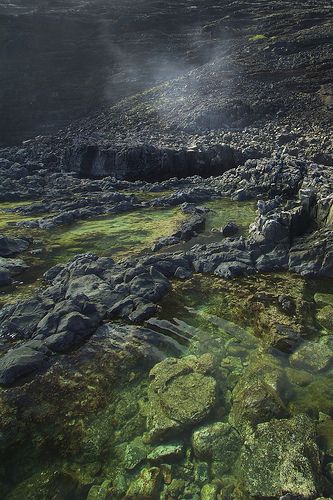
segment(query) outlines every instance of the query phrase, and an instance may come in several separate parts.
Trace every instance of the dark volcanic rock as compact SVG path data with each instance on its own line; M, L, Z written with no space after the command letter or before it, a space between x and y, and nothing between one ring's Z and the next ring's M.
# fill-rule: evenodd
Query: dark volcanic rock
M26 345L9 350L0 360L0 384L6 386L12 383L22 376L25 376L45 366L46 366L48 358L46 354L47 350L43 347L41 342L35 340L24 343Z
M0 235L0 257L8 257L19 253L24 251L29 247L29 243L26 239L6 237L7 236Z

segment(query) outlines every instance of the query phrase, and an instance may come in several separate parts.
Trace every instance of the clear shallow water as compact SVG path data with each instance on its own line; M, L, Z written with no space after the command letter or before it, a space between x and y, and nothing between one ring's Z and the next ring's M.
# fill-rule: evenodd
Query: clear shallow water
M27 205L27 201L19 203L4 203L0 205L0 230L5 234L17 236L31 236L34 240L32 248L20 257L29 265L29 269L17 277L17 281L13 286L0 287L0 303L11 302L30 296L36 288L40 287L43 273L54 265L67 262L77 254L86 253L95 253L101 256L110 256L118 260L141 253L150 248L155 241L161 237L170 235L177 230L178 226L186 217L178 208L160 209L145 209L122 214L81 221L71 225L57 228L50 231L42 230L20 229L13 226L14 223L26 220L35 220L30 216L23 216L15 212L5 210ZM197 243L207 243L221 240L221 233L211 231L219 229L232 220L239 224L241 234L246 234L249 224L254 220L256 213L254 203L234 203L229 200L217 200L203 204L212 210L208 215L205 231L193 240ZM160 193L134 193L143 201L166 195L170 192ZM193 243L193 241L174 247L167 247L165 251L182 249L187 250Z
M111 339L93 337L88 343L70 355L60 356L51 370L34 378L21 387L0 391L0 459L3 466L0 472L0 490L7 499L47 499L51 494L62 499L85 499L92 485L104 485L111 493L111 498L125 498L127 489L137 482L141 471L156 466L145 457L132 469L128 468L128 448L138 443L150 452L158 446L144 443L149 426L146 419L149 390L149 370L155 361L145 362L131 353L127 356L115 349ZM148 323L147 327L172 339L178 344L182 356L208 354L214 359L218 398L214 411L203 423L227 422L233 413L233 390L245 387L253 379L277 389L288 417L305 412L319 422L318 442L322 451L333 456L333 346L330 339L333 332L328 316L322 312L333 299L333 286L330 282L310 281L288 274L254 276L228 281L211 277L196 276L188 282L173 282L173 290L162 302L157 321ZM167 223L170 230L179 222L178 210L148 211L86 221L54 232L48 246L47 262L63 262L79 251L93 251L105 255L112 251L121 258L147 247L147 242L158 237ZM235 444L235 458L232 462L223 455L204 459L194 457L191 448L191 432L195 425L186 432L169 437L162 444L183 441L184 456L176 459L165 459L162 484L158 493L150 498L166 498L171 485L181 488L174 498L200 498L201 488L217 480L224 498L249 498L241 492L241 479L237 459L240 451ZM221 235L211 232L211 228L220 227L232 219L239 224L244 235L254 216L254 205L239 204L235 205L219 200L210 204L217 210L209 215L206 231L196 239L207 242ZM281 324L300 335L304 341L298 345L309 346L310 356L306 353L296 359L288 346L279 343L278 328ZM281 297L289 298L289 307L285 310L281 304ZM161 353L168 357L172 354L161 344Z
M15 436L11 436L14 446L7 447L2 478L3 487L12 491L8 498L49 498L37 495L37 491L47 491L52 483L52 491L61 491L61 498L86 498L91 484L101 484L108 480L112 498L125 498L125 492L137 478L141 470L152 465L147 459L143 459L132 471L126 467L126 454L127 446L142 440L148 429L145 414L149 383L149 366L136 359L123 358L121 362L108 340L93 338L77 352L59 359L53 369L30 382L23 390L0 391L1 430L4 442L10 439L11 429L15 429ZM333 366L330 361L322 371L301 362L295 367L289 352L270 347L275 326L281 322L301 328L305 345L312 342L316 345L329 336L329 331L322 328L316 319L321 308L314 302L314 294L322 292L333 294L333 287L324 282L308 282L296 276L278 275L251 277L230 282L215 278L196 276L189 282L174 282L172 293L164 299L158 319L170 322L162 327L150 326L153 330L162 332L178 341L183 350L183 356L209 354L214 357L219 398L214 413L206 419L207 423L226 422L232 410L232 392L238 384L246 384L250 378L256 376L270 384L278 379L280 394L289 417L305 412L319 421L319 443L322 451L332 450L333 380ZM221 456L220 470L212 459L200 460L191 455L191 430L164 441L168 443L181 440L188 451L180 460L166 459L168 474L176 481L185 481L188 493L174 498L196 498L204 484L219 480L226 494L221 498L231 498L240 481L237 463L226 473L220 472L225 458ZM293 315L281 314L277 298L287 293L296 308ZM272 331L265 330L268 321ZM202 468L204 478L197 476ZM261 314L254 315L261 307ZM165 498L159 494L155 498Z
M175 231L180 223L185 217L178 208L173 209L148 209L94 219L90 219L50 231L10 228L10 223L16 222L20 220L32 220L31 217L20 217L13 213L0 214L0 231L2 223L5 229L3 234L23 235L33 236L34 242L32 249L33 255L30 251L20 256L29 266L29 270L17 277L18 284L11 287L0 287L0 304L2 296L4 301L13 301L29 296L35 288L41 285L42 274L48 269L54 265L67 262L77 254L88 253L95 253L101 256L110 256L118 260L137 254L150 247L159 237L171 234Z

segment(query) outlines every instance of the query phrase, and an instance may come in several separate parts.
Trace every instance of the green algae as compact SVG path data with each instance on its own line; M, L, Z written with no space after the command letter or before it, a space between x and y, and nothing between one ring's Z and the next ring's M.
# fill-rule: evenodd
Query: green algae
M247 202L232 202L228 199L217 199L219 200L210 201L203 204L203 205L211 210L211 213L208 213L205 231L208 233L214 230L219 230L225 226L229 222L235 222L239 227L239 234L245 236L248 232L249 225L254 222L257 215L255 203L246 201Z
M0 392L0 427L4 468L0 473L0 488L10 493L8 497L47 498L51 491L80 498L136 498L146 494L165 499L170 492L177 498L209 497L209 493L246 498L239 486L238 471L225 461L237 463L241 442L240 435L226 422L237 411L236 424L242 429L249 429L243 422L264 422L278 413L278 417L305 413L316 419L324 412L330 424L322 425L320 446L323 451L327 450L333 412L333 369L329 364L318 374L309 373L301 359L297 367L292 366L290 353L282 349L277 337L277 328L280 324L299 333L303 343L317 342L322 333L315 316L333 292L326 282L309 281L289 274L254 275L229 281L207 276L197 276L186 282L174 282L172 293L163 300L159 318L169 321L175 328L172 335L185 346L184 355L208 355L214 359L214 376L217 386L217 399L214 412L201 423L205 433L212 431L215 452L196 451L194 458L191 431L187 431L181 437L182 453L176 463L165 457L166 463L156 465L148 458L173 445L173 433L161 443L145 443L146 432L150 430L146 420L150 381L147 367L131 362L122 353L114 354L112 346L90 343L29 384L29 399L19 400L20 389ZM47 263L65 262L76 253L89 251L122 258L142 251L166 231L172 232L184 216L177 209L149 210L85 221L50 233L38 232L47 252ZM216 210L208 218L205 235L211 235L211 229L220 227L231 220L238 222L244 235L255 214L254 204L239 204L239 210L232 209L224 199L205 204ZM287 298L292 306L286 310L281 307L281 297ZM261 401L270 402L269 411L262 411ZM177 390L171 398L177 411ZM256 392L247 386L247 380L256 385Z
M301 314L303 301L311 302L315 311L314 293L322 290L299 277L282 274L269 276L243 278L231 283L217 278L198 276L187 282L175 282L172 293L163 301L159 318L172 322L187 341L184 355L207 355L214 360L214 376L217 386L217 399L213 414L193 429L180 435L179 445L184 452L164 458L163 465L153 460L156 455L172 448L176 436L172 433L158 443L146 443L145 434L150 430L146 420L150 382L147 368L130 362L112 351L112 345L94 343L79 350L65 366L60 363L57 367L29 384L29 400L19 412L14 412L9 400L5 399L1 410L5 416L2 431L8 433L11 428L21 429L14 438L18 452L6 457L6 466L2 481L11 489L20 482L20 495L27 490L29 484L40 484L40 474L50 474L52 487L57 488L64 484L76 491L91 491L89 499L101 488L114 498L134 498L149 490L158 498L170 491L177 491L175 498L194 497L203 489L205 496L210 489L234 495L239 489L238 469L230 466L230 460L236 466L243 439L228 422L237 393L237 417L235 421L240 428L247 429L242 422L246 418L248 422L265 422L281 410L279 416L307 414L316 420L321 412L332 416L333 386L332 370L328 368L317 377L305 376L303 368L291 368L288 353L266 348L268 337L257 330L249 304L256 298L262 300L268 316L272 315L272 304L278 309L277 297L288 292L296 303L297 321L302 321L309 328L312 320L315 326L315 316L309 315L305 321ZM323 450L327 444L327 434L330 424L321 430ZM8 473L18 462L20 471L9 482ZM24 422L28 422L32 441L25 439ZM237 298L246 305L241 310L237 304ZM177 397L171 397L177 411ZM26 442L26 446L17 447L19 442ZM250 384L255 384L256 391L251 390ZM282 321L283 316L277 316L276 321ZM58 481L52 483L57 472ZM260 401L265 401L263 412ZM91 349L96 351L87 357ZM267 409L268 399L272 405ZM288 322L288 314L283 315Z
M90 219L67 226L48 231L34 229L14 228L6 230L6 234L21 235L28 235L34 239L33 252L24 254L23 257L29 268L26 272L18 277L19 284L0 288L0 302L7 303L28 297L42 285L41 275L51 267L57 264L67 262L76 255L89 252L102 256L112 257L118 260L131 256L138 255L151 246L158 238L169 235L176 231L180 224L187 217L177 208L170 209L148 209L110 216L100 217L96 219ZM18 221L20 217L11 213L6 220L12 217L11 222Z
M161 237L170 235L177 230L180 224L187 217L178 208L158 209L147 209L111 216L104 216L93 219L84 220L71 225L57 228L49 231L14 227L13 223L36 219L40 217L23 216L13 211L8 212L4 209L12 209L29 204L25 202L0 204L0 229L4 228L7 235L32 237L34 241L32 248L23 257L29 268L26 272L19 276L13 285L0 288L0 303L8 303L27 298L42 286L42 276L45 271L56 264L65 263L76 255L82 253L95 253L101 256L110 256L118 260L142 253ZM219 229L232 220L238 224L240 229L240 234L246 235L249 225L255 219L256 211L253 202L232 202L226 199L220 199L202 204L212 211L208 213L205 231L197 239L197 243L208 243L221 240L221 233L212 231ZM167 196L170 192L166 191L158 193L134 193L148 200L157 196ZM185 250L191 246L192 242L188 242L180 245L181 249Z
M134 195L140 202L144 202L153 200L159 198L164 198L172 194L174 192L170 190L166 191L127 191L126 194L130 195Z

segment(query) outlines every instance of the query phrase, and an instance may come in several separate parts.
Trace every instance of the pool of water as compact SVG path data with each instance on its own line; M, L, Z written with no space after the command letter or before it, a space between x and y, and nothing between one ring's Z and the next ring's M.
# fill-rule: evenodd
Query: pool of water
M17 277L13 285L0 288L0 304L12 302L31 296L33 292L41 286L43 273L54 265L67 262L77 254L88 253L95 253L101 256L110 256L118 260L139 254L150 249L153 243L161 237L171 235L186 218L179 208L157 209L144 209L127 213L84 220L68 226L64 226L51 230L39 230L20 228L15 228L14 223L34 219L30 216L23 216L18 213L6 210L28 205L25 201L19 203L5 203L0 205L0 230L5 234L16 236L31 236L34 241L32 248L20 257L28 264L29 269ZM222 236L218 230L230 221L236 222L239 226L241 234L246 235L249 225L255 218L256 212L254 203L235 203L225 199L221 199L202 204L211 210L207 217L205 231L193 240L173 247L167 247L164 251L189 249L193 243L208 243L221 240ZM160 193L141 193L144 198L149 199L159 196L166 196L169 192Z
M129 449L146 454L159 444L182 443L185 449L182 458L166 458L162 467L165 480L160 483L155 498L165 498L172 485L180 487L174 498L199 498L202 487L215 482L222 490L222 498L248 498L242 494L236 458L230 467L228 455L213 459L194 457L191 451L191 430L151 446L145 442L148 427L145 414L149 390L149 368L139 360L117 359L107 339L100 342L92 337L91 341L71 356L61 358L52 370L34 379L22 390L0 391L1 428L6 455L1 480L5 491L12 490L8 498L46 498L51 486L63 498L86 498L92 484L108 486L112 498L125 498L127 489L137 482L141 471L153 466L144 455L132 469L128 467ZM238 386L245 386L253 380L260 380L271 386L277 385L288 417L305 412L320 423L318 432L320 449L326 453L332 453L333 379L333 347L328 340L332 332L320 324L320 313L324 305L317 295L325 292L326 300L333 299L333 286L327 282L309 281L286 273L243 278L228 282L218 278L195 276L190 282L173 282L173 290L161 303L162 309L155 321L147 326L156 332L162 332L179 343L183 356L209 354L214 358L219 399L214 412L204 423L227 422L233 411L232 392ZM274 347L274 334L279 323L301 331L304 346L309 345L313 353L321 345L332 351L331 360L321 369L306 356L295 361L289 349ZM288 296L293 305L293 312L282 311L279 300L280 296Z
M41 279L44 272L55 264L67 262L77 254L87 253L95 253L101 256L110 256L118 260L131 256L139 254L152 245L161 236L172 234L178 227L181 222L185 219L185 215L177 208L170 209L145 209L128 213L90 219L78 222L72 225L54 229L50 231L12 228L8 223L24 219L12 213L5 215L6 227L5 234L26 235L33 237L34 241L32 249L28 252L20 256L29 265L29 269L18 277L18 282L12 286L0 288L0 301L6 302L13 301L29 296L33 291L41 285Z

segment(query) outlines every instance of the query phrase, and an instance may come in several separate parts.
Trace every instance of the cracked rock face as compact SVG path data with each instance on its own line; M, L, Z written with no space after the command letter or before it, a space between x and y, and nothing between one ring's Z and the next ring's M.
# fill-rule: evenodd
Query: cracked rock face
M149 401L147 415L147 426L150 440L155 441L190 427L206 418L214 407L216 400L216 380L210 375L212 368L212 361L210 355L204 355L198 358L194 356L188 356L182 359L169 358L156 365L150 372L151 381L148 393Z

